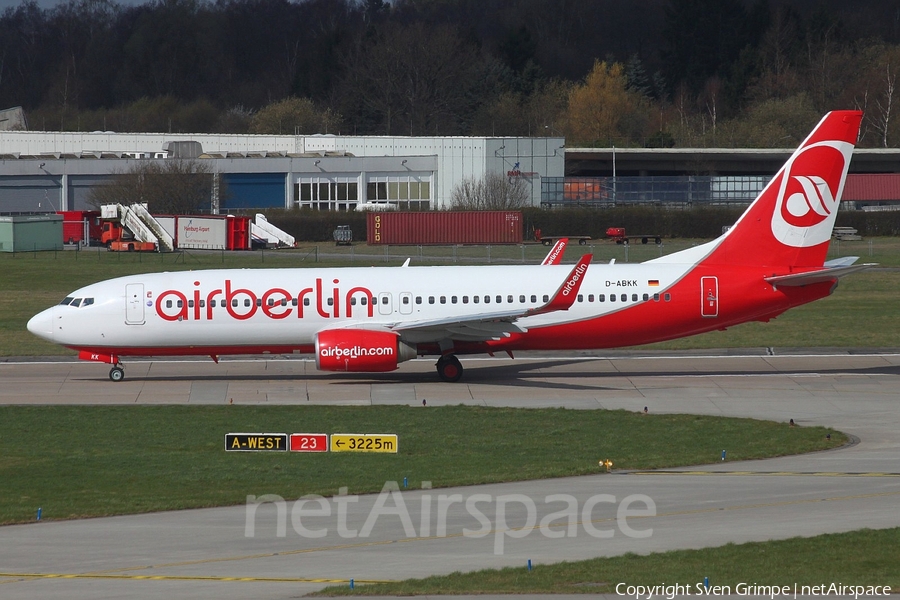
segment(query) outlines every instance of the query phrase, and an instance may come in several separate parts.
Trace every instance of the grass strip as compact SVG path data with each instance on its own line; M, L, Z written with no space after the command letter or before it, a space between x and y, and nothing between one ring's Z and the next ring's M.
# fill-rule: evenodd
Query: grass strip
M599 460L611 459L616 469L649 469L718 462L723 448L728 450L728 460L752 459L820 450L845 444L846 436L821 427L794 427L769 421L688 415L645 415L619 410L518 409L459 406L446 407L398 406L357 407L219 405L215 406L0 406L0 524L28 522L41 506L44 518L59 519L242 504L248 495L276 494L290 500L310 493L332 496L344 485L351 494L380 491L385 482L407 479L412 489L429 479L436 488L599 473ZM224 436L230 432L398 433L399 454L321 454L224 452Z
M531 572L522 567L453 574L399 582L356 586L352 592L348 586L331 586L314 595L325 596L369 595L397 596L450 594L565 593L615 594L617 584L650 586L680 584L689 586L691 595L703 595L704 578L708 577L711 586L730 586L729 590L718 590L720 594L748 595L738 585L790 586L791 594L796 584L798 594L823 595L831 584L850 586L888 586L900 591L900 571L897 567L897 549L900 545L900 528L878 530L865 530L775 541L734 544L698 550L679 550L640 556L632 553L620 556L534 566ZM816 593L798 586L827 586ZM667 597L665 591L654 596Z

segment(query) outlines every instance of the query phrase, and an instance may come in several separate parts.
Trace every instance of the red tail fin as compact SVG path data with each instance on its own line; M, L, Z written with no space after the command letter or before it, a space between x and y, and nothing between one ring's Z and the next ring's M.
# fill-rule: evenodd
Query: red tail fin
M860 111L835 111L827 114L730 230L723 237L704 262L738 265L757 265L819 267L824 263L846 177L852 151L856 141L862 116Z

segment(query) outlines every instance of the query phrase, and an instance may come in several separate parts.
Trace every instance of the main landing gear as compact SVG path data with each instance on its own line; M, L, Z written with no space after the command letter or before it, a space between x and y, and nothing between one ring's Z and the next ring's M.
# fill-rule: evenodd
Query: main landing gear
M109 379L114 382L118 382L124 380L124 370L122 366L117 364L113 367L112 367L109 373Z
M456 356L452 354L448 354L440 357L436 364L437 373L442 381L447 382L456 382L461 379L463 372L463 368L460 362Z

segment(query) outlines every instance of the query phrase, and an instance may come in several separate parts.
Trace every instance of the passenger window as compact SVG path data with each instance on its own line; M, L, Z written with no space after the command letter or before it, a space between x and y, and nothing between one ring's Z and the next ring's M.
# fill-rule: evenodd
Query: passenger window
M73 298L71 297L65 297L60 303L60 305L70 305L73 300Z
M484 303L490 303L491 300L489 295L485 295L484 298Z
M388 303L388 298L389 297L386 296L382 297L381 302L383 305L387 305Z
M310 299L308 298L304 298L303 302L304 306L310 306Z
M178 300L176 303L176 307L181 308L183 307L183 302L182 300Z
M267 300L267 304L269 307L273 307L274 305L274 299L270 298Z
M167 300L166 303L166 308L171 308L172 306L172 302L171 300Z
M583 296L582 294L578 294L577 297L577 302L583 302Z
M610 294L609 298L610 302L614 302L616 301L616 297L615 294Z
M644 293L642 298L644 302L645 301L649 300L649 295L646 293Z
M421 305L422 303L422 297L420 296L416 296L415 302L417 305Z
M466 297L465 294L462 298L462 303L464 304L468 304L469 299L467 295Z
M537 297L536 295L532 295L531 297L531 301L532 303L536 303L537 301Z
M478 304L480 300L478 296L476 295L477 296L473 296L472 300L474 301L472 302Z
M599 294L598 297L598 302L605 302L605 294Z
M333 306L334 302L333 298L327 298L326 304L329 306Z
M440 296L440 304L446 304L446 296Z
M593 294L589 294L588 297L588 302L594 302L594 296Z
M455 296L451 296L451 302L452 304L456 304L458 300L457 296L453 295Z
M355 297L351 297L350 302L351 306L355 306L357 303L356 299Z
M513 303L514 301L514 299L512 295L508 295L507 298L507 302L509 303Z
M634 293L636 294L632 294L632 301L636 302L637 300L638 302L638 294Z
M660 300L660 296L659 293L654 293L653 296L653 300L657 302Z
M256 301L256 305L257 307L261 307L262 306L262 302L261 298L257 298Z
M409 303L409 297L407 296L403 296L401 299L401 303L404 305L408 305Z
M621 294L620 298L622 302L627 302L627 294Z
M496 303L500 304L501 302L502 304L502 297L501 295L497 295L496 298Z
M669 302L671 298L670 294L669 293L665 293L664 296L664 300L667 302Z
M193 308L194 306L194 301L192 300L188 300L188 306L189 308Z
M428 299L428 303L433 305L435 302L435 297L433 296L429 296Z
M524 295L520 295L519 297L519 301L520 303L524 303L526 302L526 298Z
M360 298L360 303L362 306L366 306L368 303L368 297L364 296Z
M549 297L548 295L544 295L543 298L543 302L549 302Z
M246 307L250 307L251 305L250 299L248 298L244 300L244 306Z
M215 308L217 305L217 301L214 299L213 298L210 302L210 307Z
M199 306L202 308L206 307L205 306L205 300L201 299L199 302Z
M282 307L287 306L287 298L282 298L280 303ZM201 307L202 305L202 300L201 302Z

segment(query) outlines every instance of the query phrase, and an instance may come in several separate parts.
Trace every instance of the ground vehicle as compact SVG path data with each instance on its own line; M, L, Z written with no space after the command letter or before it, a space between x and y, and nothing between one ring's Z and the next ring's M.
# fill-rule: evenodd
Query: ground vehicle
M131 232L116 221L103 221L102 226L101 243L106 246L109 251L126 251L131 252L135 251L148 252L156 251L156 244L152 242L143 242L136 240Z
M613 240L618 244L628 244L630 240L640 240L642 244L646 244L651 240L656 244L660 244L662 240L660 235L652 234L627 235L624 227L611 227L606 230L607 237Z
M591 236L566 235L560 236L548 236L542 235L541 229L534 229L534 240L545 246L550 246L561 240L565 239L569 241L577 241L579 245L585 245L592 239Z
M340 225L333 231L333 238L337 246L346 245L348 246L352 244L352 231L349 225Z

